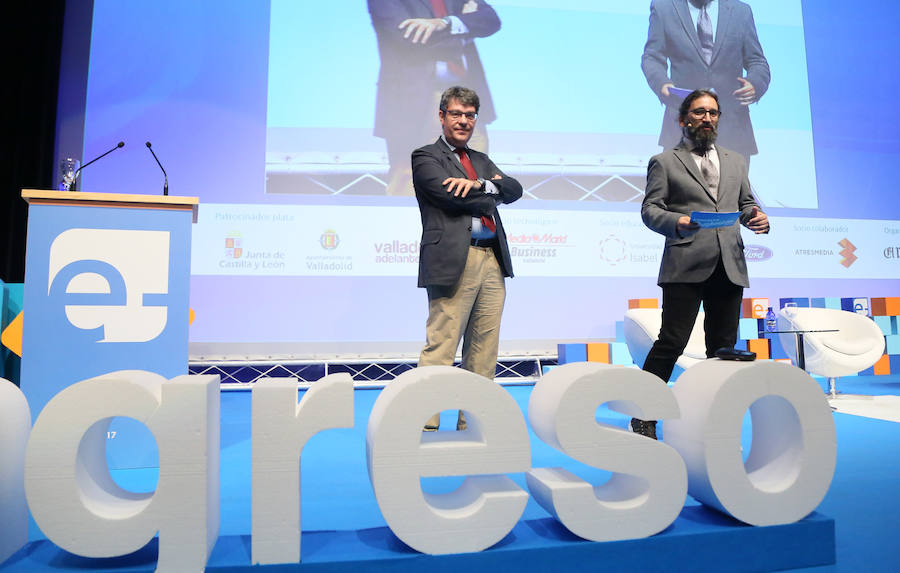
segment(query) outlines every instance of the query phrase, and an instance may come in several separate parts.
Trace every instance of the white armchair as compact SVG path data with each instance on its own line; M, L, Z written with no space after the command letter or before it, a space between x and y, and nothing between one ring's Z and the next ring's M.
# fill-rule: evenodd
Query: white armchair
M835 309L786 307L779 311L778 330L838 330L834 332L808 332L803 335L803 347L805 358L805 368L808 372L828 378L831 397L837 396L836 378L857 373L874 365L884 353L885 342L883 333L873 320L861 314ZM783 333L778 336L783 347L791 356L797 356L797 338L794 334Z
M658 337L661 327L661 309L629 309L624 315L624 333L627 346L636 365L642 367L653 344ZM677 377L685 369L697 363L706 359L705 337L703 325L705 313L699 312L686 348L676 363L676 369L672 376Z

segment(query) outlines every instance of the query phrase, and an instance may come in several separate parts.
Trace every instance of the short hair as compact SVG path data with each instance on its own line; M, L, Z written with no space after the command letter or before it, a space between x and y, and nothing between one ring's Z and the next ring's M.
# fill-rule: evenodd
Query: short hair
M478 96L474 90L460 86L452 86L444 91L440 100L440 110L445 111L451 100L456 99L463 105L468 106L473 106L477 113L480 107L480 101Z
M714 91L705 89L697 89L690 93L682 102L679 109L679 121L683 122L690 111L694 101L699 98L705 96L713 98L719 106L719 100L718 96Z

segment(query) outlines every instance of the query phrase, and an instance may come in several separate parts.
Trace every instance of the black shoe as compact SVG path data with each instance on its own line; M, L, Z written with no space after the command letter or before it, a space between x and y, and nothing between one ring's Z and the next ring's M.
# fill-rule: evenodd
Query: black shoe
M657 422L655 421L646 421L635 418L632 418L631 423L631 428L632 432L652 439L657 440L656 428Z

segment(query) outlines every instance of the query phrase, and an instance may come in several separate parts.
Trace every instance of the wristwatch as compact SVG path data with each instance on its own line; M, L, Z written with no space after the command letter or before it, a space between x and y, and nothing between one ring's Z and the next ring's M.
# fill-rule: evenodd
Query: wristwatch
M445 16L446 17L442 17L441 20L447 27L451 27L451 22L450 18Z

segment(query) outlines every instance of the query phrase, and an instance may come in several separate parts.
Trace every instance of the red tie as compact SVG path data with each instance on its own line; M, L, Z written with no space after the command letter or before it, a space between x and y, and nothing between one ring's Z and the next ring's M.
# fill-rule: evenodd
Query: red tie
M478 179L477 174L464 148L455 148L455 152L459 157L462 165L466 173L468 178L474 180ZM483 225L491 232L496 232L496 226L491 216L483 215L480 218Z
M442 18L447 16L448 14L445 2L444 0L431 0L431 4L434 16L437 18Z
M466 67L462 58L458 57L454 57L454 58L446 60L448 68L456 76L461 79L465 77L466 73ZM444 18L450 15L449 14L446 5L445 0L430 0L434 18Z

